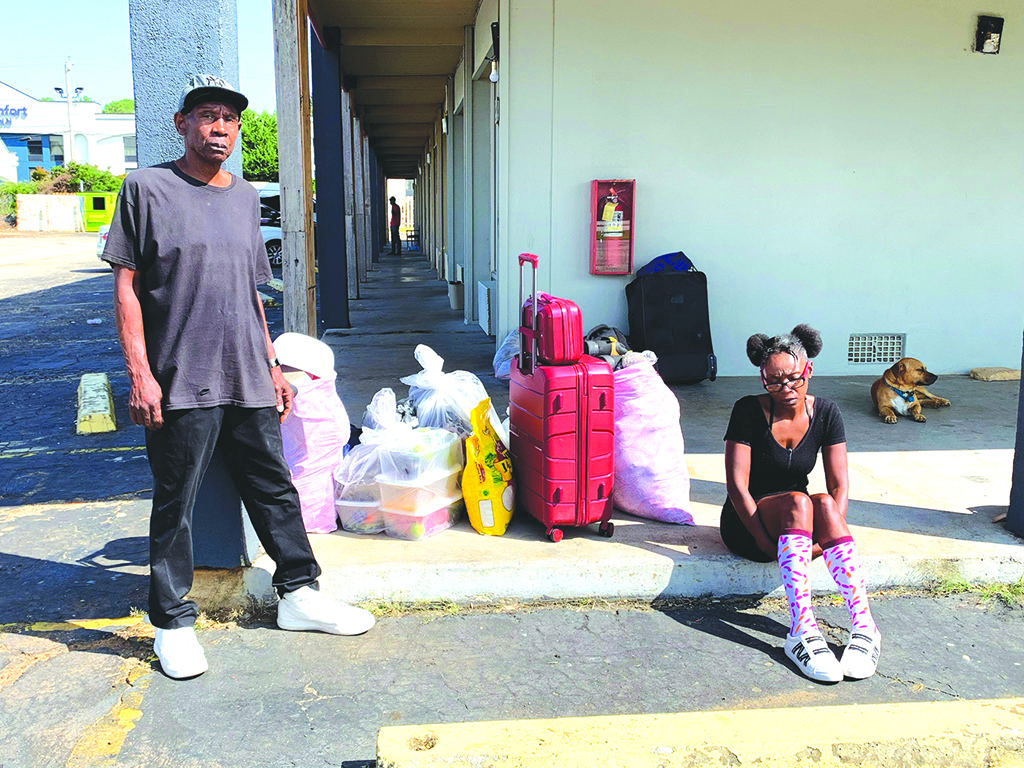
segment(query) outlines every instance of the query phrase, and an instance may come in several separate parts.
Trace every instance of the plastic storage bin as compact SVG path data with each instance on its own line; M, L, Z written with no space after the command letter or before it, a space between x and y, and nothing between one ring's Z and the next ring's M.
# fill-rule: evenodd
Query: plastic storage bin
M459 515L464 505L461 495L456 498L436 496L430 504L423 504L419 510L412 511L393 510L382 506L385 529L388 536L409 540L421 540L437 534L446 529L458 521Z
M359 501L336 499L335 506L342 528L347 531L360 534L377 534L385 530L385 523L379 500Z
M449 472L442 470L431 475L418 477L413 483L389 482L383 475L378 480L382 505L393 511L415 512L435 503L441 498L456 498L461 496L460 486L462 469L455 469Z
M418 484L422 476L432 477L463 468L463 463L461 439L454 433L439 429L421 428L413 430L408 440L404 440L399 444L386 445L381 447L381 474L378 478L378 482L383 481L394 483Z

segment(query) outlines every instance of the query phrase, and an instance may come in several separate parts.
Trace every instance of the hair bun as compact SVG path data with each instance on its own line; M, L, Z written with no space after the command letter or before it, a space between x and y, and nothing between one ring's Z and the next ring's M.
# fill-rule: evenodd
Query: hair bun
M799 340L805 351L808 358L814 358L821 352L822 346L822 340L819 331L806 324L799 324L791 332L793 336Z
M764 334L754 334L747 339L746 348L747 355L754 366L761 367L764 360L765 351L769 345L770 337Z

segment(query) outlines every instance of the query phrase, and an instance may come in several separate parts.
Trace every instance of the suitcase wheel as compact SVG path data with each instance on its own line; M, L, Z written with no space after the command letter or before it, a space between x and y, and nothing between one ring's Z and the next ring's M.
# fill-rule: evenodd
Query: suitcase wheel
M599 533L603 536L607 538L612 538L614 531L614 524L610 522L602 524L599 529Z
M551 528L547 534L550 540L554 543L560 542L563 538L564 534L562 530L558 528Z

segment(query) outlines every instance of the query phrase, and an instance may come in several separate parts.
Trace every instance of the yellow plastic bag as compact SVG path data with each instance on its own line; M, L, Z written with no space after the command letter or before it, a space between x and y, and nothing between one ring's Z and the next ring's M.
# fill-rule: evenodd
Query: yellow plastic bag
M511 460L504 442L500 423L488 398L480 402L471 412L472 435L466 439L466 465L463 476L462 489L470 523L478 533L499 536L504 534L514 511L514 486Z

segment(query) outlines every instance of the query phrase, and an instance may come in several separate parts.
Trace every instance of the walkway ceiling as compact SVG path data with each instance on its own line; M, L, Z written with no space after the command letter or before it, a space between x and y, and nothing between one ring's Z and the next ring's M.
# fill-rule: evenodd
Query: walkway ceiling
M398 178L414 178L425 145L432 132L438 112L444 105L446 80L455 73L464 44L464 27L473 24L479 0L308 0L321 28L339 27L341 40L341 64L347 90L353 95L354 105L386 176Z

